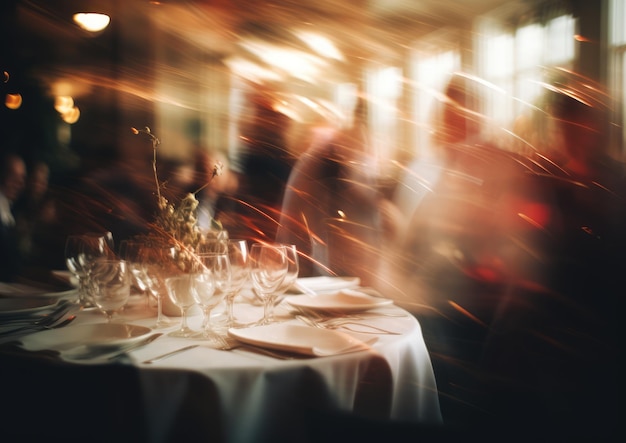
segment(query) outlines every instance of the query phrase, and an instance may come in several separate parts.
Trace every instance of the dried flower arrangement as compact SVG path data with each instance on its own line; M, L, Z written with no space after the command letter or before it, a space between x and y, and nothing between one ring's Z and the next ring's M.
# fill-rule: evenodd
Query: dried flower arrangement
M130 128L135 135L144 134L151 139L153 151L152 167L156 187L157 211L154 221L149 224L150 231L142 239L156 244L173 245L179 250L181 259L178 265L184 270L189 267L198 246L207 239L208 233L201 231L197 225L196 211L199 203L195 195L209 185L212 180L223 173L223 163L217 162L213 167L209 181L193 193L187 193L176 206L164 197L162 191L164 184L158 177L157 164L157 149L161 142L151 131L147 126L143 129ZM223 238L227 235L219 221L212 219L211 223L213 232L218 239Z

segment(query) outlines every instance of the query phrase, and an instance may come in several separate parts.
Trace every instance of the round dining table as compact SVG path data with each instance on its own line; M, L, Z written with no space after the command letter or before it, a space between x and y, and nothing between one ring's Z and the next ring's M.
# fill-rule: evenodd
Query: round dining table
M63 357L73 354L41 346L35 350L24 345L59 330L81 343L79 335L86 325L105 323L105 318L97 309L82 309L73 322L61 329L46 331L11 339L0 345L0 376L4 406L11 405L3 414L7 432L30 437L62 435L98 440L162 442L178 441L279 442L331 441L343 424L353 437L357 431L366 433L369 425L378 424L384 429L410 432L440 426L442 421L436 382L429 354L417 319L399 306L389 304L359 313L335 314L353 321L331 329L344 338L357 340L362 346L319 355L284 352L290 350L238 341L233 347L231 339L220 343L201 337L183 338L167 335L179 328L181 316L169 316L170 326L154 329L156 318L153 303L147 297L134 295L115 322L125 325L150 328L149 334L162 333L148 343L135 340L136 348L105 348L80 359ZM236 319L247 326L233 331L239 338L242 332L255 332L254 325L263 317L263 308L246 288L233 305ZM299 316L303 311L284 301L275 310L275 324L313 333L316 328ZM188 317L189 327L201 332L203 315L196 306ZM225 312L215 308L211 323L226 336ZM305 293L296 297L311 297Z

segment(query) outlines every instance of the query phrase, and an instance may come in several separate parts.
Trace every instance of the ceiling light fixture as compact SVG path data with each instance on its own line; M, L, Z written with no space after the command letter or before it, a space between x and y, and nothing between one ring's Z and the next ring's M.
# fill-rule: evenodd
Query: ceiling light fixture
M108 15L99 13L77 13L72 16L74 20L81 28L91 32L99 32L103 30L108 26L110 22L110 18Z

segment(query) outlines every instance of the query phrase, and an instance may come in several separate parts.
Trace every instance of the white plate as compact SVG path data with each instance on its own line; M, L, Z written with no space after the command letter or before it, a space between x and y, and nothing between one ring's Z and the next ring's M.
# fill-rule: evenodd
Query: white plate
M143 338L151 332L150 328L137 325L113 323L98 323L70 326L31 334L20 339L23 348L31 351L44 350L55 350L62 351L81 346L88 348L113 348L127 345Z
M76 292L76 288L69 289L65 289L61 291L49 291L51 290L20 283L6 283L0 282L0 297L6 297L10 298L21 297L57 297L59 298Z
M9 316L31 314L51 308L59 301L55 298L45 297L24 297L0 298L0 317Z
M245 343L267 348L314 356L327 356L370 349L369 345L377 339L371 339L366 343L347 334L336 331L286 323L277 323L268 325L239 329L231 328L228 332L231 336Z
M357 277L340 277L320 276L318 277L310 277L298 278L294 285L296 290L305 293L316 292L314 293L323 292L335 291L337 290L359 286L361 280Z
M393 304L393 300L372 296L358 290L344 289L328 294L321 294L314 296L303 295L289 296L285 298L286 302L295 307L320 311L328 311L345 313L358 312L376 308Z

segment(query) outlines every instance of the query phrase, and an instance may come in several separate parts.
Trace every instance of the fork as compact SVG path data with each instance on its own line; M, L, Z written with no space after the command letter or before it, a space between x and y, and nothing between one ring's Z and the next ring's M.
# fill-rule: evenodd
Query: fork
M325 329L333 329L342 328L352 332L363 333L390 334L391 335L401 335L401 333L389 330L376 326L344 318L329 319L322 321L317 320L301 315L296 315L296 318L310 326ZM372 332L367 332L362 330L358 330L349 327L349 325L363 327L372 329Z
M54 323L53 324L41 326L37 328L21 328L18 330L13 330L10 334L6 333L3 333L2 338L4 343L4 339L7 338L14 340L18 340L22 336L34 332L38 332L47 330L51 330L64 327L72 322L77 316L72 314L65 318L61 318ZM11 343L11 341L8 342Z
M74 311L82 309L81 306L70 304L57 311L30 324L7 330L0 332L0 336L4 337L14 335L33 330L38 330L53 329L65 326L75 319Z

